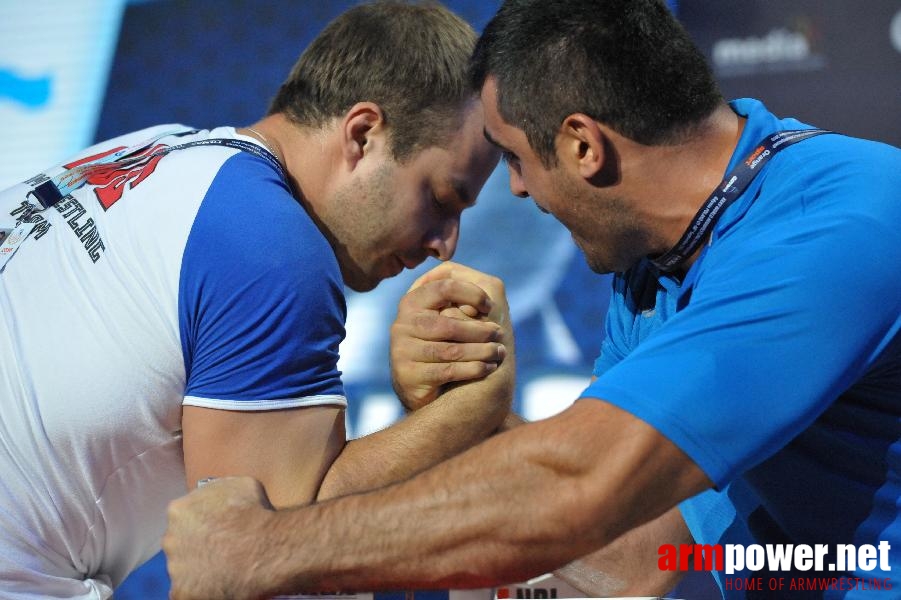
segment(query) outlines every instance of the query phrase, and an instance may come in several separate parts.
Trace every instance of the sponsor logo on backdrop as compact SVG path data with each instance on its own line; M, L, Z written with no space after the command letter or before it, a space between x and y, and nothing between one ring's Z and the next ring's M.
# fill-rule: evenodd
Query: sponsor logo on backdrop
M27 77L10 68L0 67L0 100L8 99L21 106L31 109L37 109L46 106L50 100L52 78L48 76Z
M826 59L817 49L818 30L811 24L810 19L800 18L793 26L778 26L760 34L743 37L721 38L714 43L712 49L712 64L717 76L722 77L793 71L812 71L825 69Z
M658 569L664 571L719 571L724 573L722 584L726 590L774 591L795 590L863 590L880 591L893 589L893 581L885 574L892 571L889 559L890 543L882 539L877 545L830 544L753 544L749 545L737 544L662 544L658 550ZM875 573L864 577L855 576L854 572ZM767 576L756 576L763 570ZM792 574L780 577L780 573Z
M901 53L901 10L899 10L892 19L890 26L890 39L895 50Z

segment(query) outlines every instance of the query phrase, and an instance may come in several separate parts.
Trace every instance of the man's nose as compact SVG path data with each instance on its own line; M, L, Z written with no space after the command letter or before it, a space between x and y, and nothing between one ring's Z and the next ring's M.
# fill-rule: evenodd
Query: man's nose
M457 245L459 237L459 226L460 222L459 217L446 221L440 232L435 233L429 237L426 242L426 247L430 255L442 261L450 260L454 255Z
M519 171L511 166L508 166L509 178L509 186L513 195L522 198L527 198L529 194L526 188L521 175Z

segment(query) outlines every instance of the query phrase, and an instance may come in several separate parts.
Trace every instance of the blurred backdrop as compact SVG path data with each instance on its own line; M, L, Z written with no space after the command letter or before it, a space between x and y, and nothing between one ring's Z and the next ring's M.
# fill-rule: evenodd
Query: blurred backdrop
M184 123L195 127L240 126L257 120L301 51L329 19L358 2L350 0L43 0L38 2L0 1L0 177L0 188L25 179L93 142L159 123ZM901 0L670 0L670 5L709 58L726 97L754 96L764 101L775 113L845 133L901 145ZM568 406L587 382L600 344L610 279L590 273L566 231L553 218L509 194L503 166L489 180L475 209L465 212L457 260L502 277L506 282L516 329L519 367L516 409L530 420L549 416ZM414 278L435 264L431 262L386 282L369 294L348 296L349 319L340 358L349 400L348 431L356 437L387 425L402 415L390 387L387 365L388 329L398 300ZM116 599L166 599L168 586L163 556L157 555L117 590ZM446 0L446 4L480 30L501 3L497 0Z

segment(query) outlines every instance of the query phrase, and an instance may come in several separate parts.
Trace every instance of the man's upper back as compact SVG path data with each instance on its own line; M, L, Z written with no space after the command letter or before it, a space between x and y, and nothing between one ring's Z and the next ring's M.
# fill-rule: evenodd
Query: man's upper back
M80 578L98 573L110 574L114 584L156 551L164 527L166 503L185 490L181 443L181 403L241 410L345 402L336 363L338 344L343 336L344 303L339 270L331 249L295 199L273 163L227 145L205 145L152 156L155 152L187 142L236 138L232 128L195 132L179 126L164 126L131 134L89 149L68 167L174 130L175 134L152 142L138 162L92 170L86 184L48 209L28 215L28 183L0 193L0 214L35 222L35 227L0 273L0 353L3 418L0 422L0 465L5 484L0 490L11 530L50 564L71 567L63 576Z

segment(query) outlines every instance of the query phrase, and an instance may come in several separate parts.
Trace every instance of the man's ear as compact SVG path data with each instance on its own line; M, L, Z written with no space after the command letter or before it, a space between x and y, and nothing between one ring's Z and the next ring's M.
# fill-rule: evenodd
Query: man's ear
M359 161L379 143L383 143L385 125L383 112L377 104L370 102L359 102L351 107L345 114L341 122L341 131L342 155L350 170L354 169Z
M556 140L558 157L569 168L573 168L582 178L590 180L596 177L603 169L607 158L605 151L606 146L604 133L595 120L583 113L575 113L566 117L562 124Z

